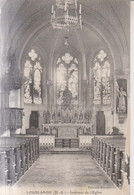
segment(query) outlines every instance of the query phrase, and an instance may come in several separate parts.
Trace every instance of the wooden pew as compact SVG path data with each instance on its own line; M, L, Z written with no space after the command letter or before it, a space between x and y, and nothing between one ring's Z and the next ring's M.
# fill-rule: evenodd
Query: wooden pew
M39 157L39 137L32 137L20 136L22 137L18 137L21 138L26 139L25 150L26 148L26 169L28 169Z
M127 156L126 155L124 151L122 153L123 157L121 161L121 179L118 180L119 184L119 186L122 186L124 181L124 176L127 175L128 183L129 185L130 183L130 158ZM127 161L126 159L127 157Z
M91 152L92 158L95 158L96 160L96 156L97 146L97 138L95 136L94 139L93 137L91 141L92 145L92 149Z
M25 135L21 134L23 135L16 135L17 138L23 138L28 139L32 139L33 144L34 142L33 146L34 152L33 157L34 155L34 160L37 160L39 157L39 136L32 135L28 135L24 134Z
M101 165L104 170L106 169L106 156L107 144L104 140L102 143L102 164Z
M0 148L0 185L5 185L14 184L16 181L17 180L15 172L15 166L16 168L15 159L14 148L2 147L4 148Z
M13 145L17 146L16 145L18 146L19 144L21 147L24 143L25 145L26 152L25 157L29 159L27 159L28 164L27 167L29 168L35 161L39 156L38 146L36 146L38 143L36 138L32 137L15 137L13 138L0 138L1 139L3 139L3 144L10 146L11 144L11 146ZM24 153L24 151L22 151L22 147L21 148L21 152Z
M15 161L16 165L15 169L16 171L17 179L18 179L23 175L25 167L25 155L24 157L25 153L25 142L18 140L10 138L0 138L0 147L5 147L3 146L10 147L14 147Z
M0 150L0 186L7 185L8 185L9 180L8 182L9 178L10 180L9 176L9 172L8 174L9 168L9 164L7 156L8 156L6 151Z
M99 163L102 167L103 159L103 142L104 141L100 140L100 158Z
M110 140L106 140L109 142L107 143L112 145L111 146L109 149L110 155L110 159L106 159L110 161L110 168L108 165L108 170L106 170L107 174L108 172L111 178L116 184L118 187L119 185L119 183L121 179L121 162L123 158L123 152L125 149L125 144L124 139L122 140L117 139L115 140L114 141L109 139ZM109 158L109 153L108 156ZM107 152L108 154L108 151ZM108 164L108 161L107 162Z
M8 165L12 164L9 166L8 167L7 182L5 182L5 185L10 184L8 183L13 184L24 174L26 170L28 170L31 165L36 161L39 156L39 138L37 137L33 137L19 136L17 137L0 137L0 150L3 150L0 152L4 152L6 151L6 155L10 152L7 152L8 151L10 151L11 153L11 149L12 147L12 151L13 154L8 155L8 160L7 160ZM6 162L6 158L5 156L5 160L0 161L3 167ZM2 183L4 183L6 176L4 173L2 181ZM14 163L8 163L13 161L12 155L13 156L14 156ZM3 160L4 159L3 155L2 154L2 158ZM14 175L12 172L13 169ZM14 170L13 167L10 167L13 166L14 166Z
M120 138L122 139L117 138L113 138L115 139L108 137L104 138L103 140L98 138L94 137L92 141L92 154L96 160L97 160L100 165L106 172L110 177L116 184L118 186L120 186L121 185L123 181L122 180L122 162L124 158L124 157L123 153L125 148L125 138Z
M6 151L4 151L0 150L0 186L7 185L8 183L8 178L9 180L8 175L8 166L7 155Z
M96 154L95 157L98 163L99 161L99 157L100 145L100 140L97 139L96 142L96 152L95 150Z
M111 147L112 147L108 142L106 150L106 166L105 170L108 175L110 171L110 155Z
M24 151L26 151L25 147L25 143L24 143L20 145L20 150L21 164L21 174L23 175L25 173L26 169L26 152Z

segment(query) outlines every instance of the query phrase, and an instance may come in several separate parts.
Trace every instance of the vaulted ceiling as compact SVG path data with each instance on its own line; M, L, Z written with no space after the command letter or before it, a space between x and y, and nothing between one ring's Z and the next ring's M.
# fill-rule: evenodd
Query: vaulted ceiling
M91 52L97 48L101 48L102 46L108 49L113 57L114 63L118 65L118 67L125 67L129 66L129 4L127 0L78 0L78 3L82 3L82 15L83 29L78 28L71 32L69 38L69 47L74 49L83 54L88 56ZM65 35L63 31L53 30L50 22L51 12L51 8L52 4L55 4L55 0L16 0L8 1L10 0L5 0L2 9L2 23L3 41L4 49L6 57L10 48L11 52L16 54L19 65L21 62L21 58L26 48L28 49L29 47L36 46L40 48L44 52L46 56L50 56L59 50L65 47L64 42L64 37Z

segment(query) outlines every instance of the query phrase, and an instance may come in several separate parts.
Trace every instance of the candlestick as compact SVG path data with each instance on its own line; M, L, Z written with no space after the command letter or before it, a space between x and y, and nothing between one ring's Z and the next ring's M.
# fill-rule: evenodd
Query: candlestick
M53 15L54 11L54 6L52 4L52 8L51 12Z
M68 8L67 10L67 21L68 19Z
M67 9L67 2L65 0L65 12Z
M82 25L81 14L79 18L80 20L80 27L82 30Z
M79 10L79 14L81 14L81 5L80 3Z
M75 6L77 10L77 0L75 0Z

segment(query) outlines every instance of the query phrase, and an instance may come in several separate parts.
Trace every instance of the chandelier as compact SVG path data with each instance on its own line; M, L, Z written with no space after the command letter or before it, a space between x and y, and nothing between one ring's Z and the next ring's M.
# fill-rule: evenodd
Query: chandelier
M82 29L81 9L81 4L79 5L79 9L78 7L77 0L56 0L56 6L52 5L51 16L51 22L53 29L61 29L67 31L65 32L69 32L70 29L75 27L78 26Z

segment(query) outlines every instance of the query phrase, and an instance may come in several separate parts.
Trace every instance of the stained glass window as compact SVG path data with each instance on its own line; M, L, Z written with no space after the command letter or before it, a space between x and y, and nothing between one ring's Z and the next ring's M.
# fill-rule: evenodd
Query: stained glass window
M78 82L79 78L78 65L78 60L75 58L69 53L64 53L66 54L57 59L56 81L57 83L57 104L60 105L67 105L65 106L72 105L77 105L78 103Z
M105 53L102 49L96 56L94 60L93 70L93 74L94 82L93 80L94 92L94 103L97 104L109 104L111 101L111 93L110 76L110 64L108 58L107 53Z
M41 104L42 102L42 92L41 88L42 76L42 68L39 55L37 53L33 48L28 54L26 60L24 70L25 83L24 84L24 103L28 103L28 104L32 103L37 104Z

